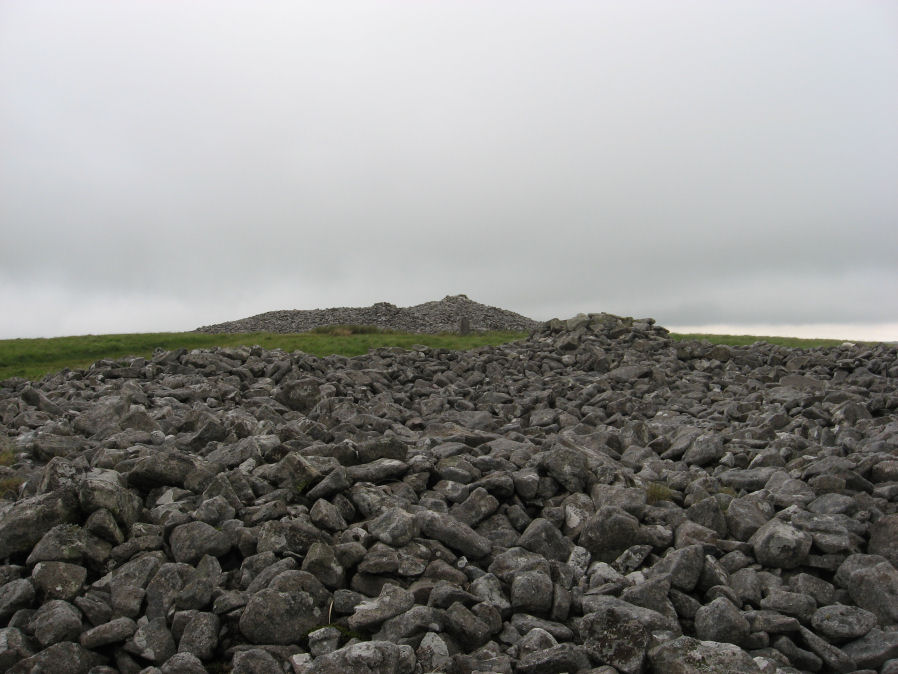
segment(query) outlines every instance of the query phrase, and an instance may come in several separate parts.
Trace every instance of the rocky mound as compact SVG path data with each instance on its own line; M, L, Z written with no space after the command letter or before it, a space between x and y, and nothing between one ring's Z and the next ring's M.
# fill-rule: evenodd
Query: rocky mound
M12 672L448 672L895 672L898 667L898 351L890 346L797 350L765 345L737 348L671 340L651 321L592 315L547 323L524 342L470 351L381 349L354 359L245 348L160 352L152 360L101 361L86 371L60 373L33 385L18 379L0 383L0 419L17 455L2 477L27 479L16 501L3 504L0 521L0 669Z
M402 308L386 302L377 303L369 307L355 308L348 307L307 310L286 310L269 312L234 321L198 328L197 331L214 334L252 332L297 333L307 331L317 327L336 325L368 325L390 330L418 333L458 332L463 320L467 321L466 329L473 331L519 331L528 332L537 328L538 322L511 311L482 304L468 299L465 294L446 296L443 300Z

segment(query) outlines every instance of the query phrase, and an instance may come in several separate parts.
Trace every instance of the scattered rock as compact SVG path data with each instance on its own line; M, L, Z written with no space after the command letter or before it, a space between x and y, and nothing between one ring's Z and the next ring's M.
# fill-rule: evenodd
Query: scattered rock
M3 471L24 481L19 498L0 505L0 669L7 671L121 671L202 672L206 665L236 672L514 671L737 672L895 670L898 574L895 563L898 486L898 350L889 344L798 350L764 344L736 348L672 340L652 321L593 314L537 325L527 341L464 352L422 347L377 349L364 356L323 358L245 347L156 353L151 359L126 358L29 382L0 381L0 432L15 440L18 462ZM325 311L315 319L349 323L415 320L422 330L455 328L464 309L472 330L491 328L501 316L463 298L448 298L413 312L376 304L368 320ZM263 329L298 330L308 316L284 313Z

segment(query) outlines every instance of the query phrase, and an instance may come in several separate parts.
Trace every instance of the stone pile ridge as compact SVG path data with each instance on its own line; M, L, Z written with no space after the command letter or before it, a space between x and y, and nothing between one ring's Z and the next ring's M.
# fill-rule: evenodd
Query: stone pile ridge
M0 504L0 671L119 672L472 673L693 673L898 672L898 350L888 345L802 350L762 344L742 348L672 340L653 321L592 314L543 324L525 341L470 351L382 348L352 359L242 347L156 353L154 357L101 361L84 371L65 371L33 384L17 378L0 383L0 424L14 463L0 469L5 485L25 480L18 493Z
M477 332L488 331L515 331L530 332L538 327L538 322L511 311L478 303L461 294L405 308L381 301L369 307L347 307L307 310L287 310L273 311L234 321L198 328L197 331L211 334L268 332L279 333L296 333L308 331L318 327L337 325L356 325L375 326L382 329L416 333L458 332L462 318L467 319L470 330Z

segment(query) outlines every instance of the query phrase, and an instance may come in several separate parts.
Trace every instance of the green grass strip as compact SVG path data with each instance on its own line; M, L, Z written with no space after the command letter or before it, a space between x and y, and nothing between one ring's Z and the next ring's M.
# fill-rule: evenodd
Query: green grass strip
M192 349L222 346L259 345L268 349L280 348L288 352L297 350L323 357L334 354L349 356L362 355L375 348L386 347L410 348L414 345L461 350L506 343L526 338L526 332L488 332L462 336L449 333L433 335L384 331L368 326L332 326L305 333L291 334L266 333L210 334L192 332L95 335L49 338L0 340L0 380L16 376L36 381L45 375L65 369L82 369L101 359L117 360L129 356L151 357L156 347L168 350L180 348ZM761 341L788 347L809 348L838 346L843 340L738 335L670 334L674 340L697 339L732 346L748 345Z
M687 334L669 333L671 338L678 341L689 340L702 340L717 344L732 346L746 346L761 342L782 346L806 349L822 347L832 347L840 345L849 340L763 336L739 335Z
M375 348L393 346L407 348L417 345L456 350L464 350L490 345L496 345L526 338L526 332L488 332L462 336L449 333L436 335L405 333L362 331L362 334L330 334L319 332L298 334L250 333L212 335L192 332L176 333L146 333L78 336L68 337L0 340L0 380L15 377L37 380L47 374L57 372L65 368L82 369L101 359L117 360L128 356L151 357L156 348L171 350L179 348L193 349L220 346L258 345L268 349L280 348L288 352L298 350L322 357L334 354L349 356L362 355Z

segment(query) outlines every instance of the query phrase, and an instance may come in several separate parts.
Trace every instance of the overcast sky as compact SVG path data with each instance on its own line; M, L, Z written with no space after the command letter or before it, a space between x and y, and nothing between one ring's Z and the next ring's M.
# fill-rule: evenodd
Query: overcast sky
M818 332L832 325L838 336L898 340L898 3L857 0L464 1L179 1L1 0L0 13L0 338L188 329L276 309L366 305L384 300L404 307L458 293L539 319L591 310L654 317L664 325Z

